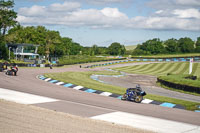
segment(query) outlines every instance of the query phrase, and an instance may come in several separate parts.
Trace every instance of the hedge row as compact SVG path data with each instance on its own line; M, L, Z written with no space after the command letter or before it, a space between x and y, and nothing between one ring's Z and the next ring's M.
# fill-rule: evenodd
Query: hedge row
M163 85L167 86L168 87L181 90L185 91L199 93L200 95L200 88L199 83L200 85L200 81L196 79L196 76L190 76L186 75L184 76L180 76L179 79L177 75L176 77L178 78L176 79L173 78L172 80L169 76L162 76L157 78L157 81Z

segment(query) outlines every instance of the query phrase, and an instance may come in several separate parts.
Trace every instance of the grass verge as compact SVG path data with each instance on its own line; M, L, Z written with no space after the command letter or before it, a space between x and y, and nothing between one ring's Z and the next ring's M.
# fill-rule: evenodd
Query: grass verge
M103 71L101 72L73 72L55 73L49 73L44 75L47 77L48 77L65 82L70 83L77 85L80 85L89 88L99 90L105 91L118 94L123 94L125 92L125 88L123 88L106 84L101 83L90 78L90 77L92 74L101 75L120 75L120 73L107 71L103 72Z
M98 90L109 92L122 95L123 94L125 93L126 88L119 87L101 83L90 78L90 77L92 74L101 75L118 75L121 73L107 71L104 71L100 72L71 72L57 73L53 73L45 74L44 76L54 79L62 81L68 83L70 83L83 86L89 88L93 89ZM177 104L179 104L185 107L186 107L187 110L195 110L197 109L197 105L200 105L200 103L193 102L176 99L172 98L149 94L144 97L146 98L162 102L167 102Z
M172 98L161 96L149 94L144 97L150 99L161 102L166 102L170 103L177 104L184 106L187 110L189 110L193 111L199 109L196 107L200 105L200 103L188 101L178 99Z

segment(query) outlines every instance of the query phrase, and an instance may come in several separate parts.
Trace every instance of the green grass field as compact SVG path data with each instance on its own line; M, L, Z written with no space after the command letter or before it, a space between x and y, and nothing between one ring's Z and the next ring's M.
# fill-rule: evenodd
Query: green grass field
M188 74L189 72L189 63L187 62L174 62L170 63L155 63L142 65L128 66L116 68L113 69L115 70L122 71L124 72L138 74L144 74L158 76L163 76L169 74L167 73L176 74ZM200 74L200 63L193 63L193 69L192 74L198 76L199 78Z

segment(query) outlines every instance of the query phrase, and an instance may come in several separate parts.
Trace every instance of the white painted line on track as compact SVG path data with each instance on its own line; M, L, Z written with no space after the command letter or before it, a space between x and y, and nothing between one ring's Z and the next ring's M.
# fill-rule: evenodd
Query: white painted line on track
M56 85L60 85L65 83L63 82L60 82L56 83Z
M99 95L105 96L109 96L113 94L109 92L104 92Z
M145 99L141 101L143 102L141 103L145 103L148 104L154 101L149 99Z
M43 81L48 81L52 79L50 78L48 78Z
M110 122L118 124L127 125L136 128L144 129L153 131L161 133L199 133L200 131L200 126L194 125L178 122L167 120L145 116L134 114L127 113L123 112L113 112L111 113L105 114L97 116L91 117L93 119L101 120Z
M85 87L82 86L77 86L72 89L79 90L81 89Z
M59 100L51 98L40 96L35 95L21 92L11 90L2 88L0 88L0 99L2 99L15 102L17 103L26 104L36 104L41 103L52 102L59 101Z

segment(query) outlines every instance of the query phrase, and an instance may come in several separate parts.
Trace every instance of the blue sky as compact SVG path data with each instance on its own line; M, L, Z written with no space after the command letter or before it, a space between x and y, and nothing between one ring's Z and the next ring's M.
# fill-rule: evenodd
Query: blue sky
M15 11L19 14L17 19L20 24L24 26L32 26L42 25L51 30L55 30L60 32L61 36L65 37L69 37L83 46L91 46L95 44L99 46L108 46L115 41L125 45L135 45L154 38L160 38L161 40L165 40L172 38L190 37L194 40L200 36L200 0L70 0L15 0Z

